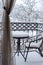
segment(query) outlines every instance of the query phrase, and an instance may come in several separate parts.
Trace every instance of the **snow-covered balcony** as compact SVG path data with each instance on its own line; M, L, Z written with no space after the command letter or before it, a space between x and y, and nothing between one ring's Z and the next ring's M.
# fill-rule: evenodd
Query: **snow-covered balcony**
M25 23L21 22L12 22L11 25L11 30L14 31L27 31L28 32L30 36L40 35L40 34L43 35L43 23L27 23L23 22ZM43 64L43 57L39 56L41 55L39 54L38 53L34 51L35 52L29 52L28 54L27 61L25 63L24 59L20 53L18 57L17 53L15 56L16 58L16 64L19 65L17 64L22 65L29 65L27 64L33 65L31 64L35 65L33 64L37 65L40 64L38 65L42 64L41 65ZM30 34L31 32L31 35ZM14 57L14 56L13 55L13 57Z

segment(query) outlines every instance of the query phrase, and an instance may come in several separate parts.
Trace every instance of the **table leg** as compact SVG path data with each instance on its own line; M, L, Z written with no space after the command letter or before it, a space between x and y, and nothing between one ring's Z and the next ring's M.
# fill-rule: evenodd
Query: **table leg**
M20 39L18 39L17 42L17 49L18 55L19 57L20 47Z
M20 52L23 57L25 60L25 58L21 51L20 50L20 37L17 41L17 50L15 54L15 56L17 52L18 53L18 57Z

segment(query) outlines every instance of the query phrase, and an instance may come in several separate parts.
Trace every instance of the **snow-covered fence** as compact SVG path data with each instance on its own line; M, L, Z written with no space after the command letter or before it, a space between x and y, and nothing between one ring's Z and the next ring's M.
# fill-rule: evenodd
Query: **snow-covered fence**
M21 31L19 30L25 31L29 31L29 30L33 31L33 30L41 32L43 32L43 23L27 23L23 22L25 23L21 22L12 22L10 23L11 25L11 31L15 31L17 30ZM2 31L3 27L3 25L0 21L0 31Z
M33 30L37 30L38 26L38 24L36 23L18 23L14 22L16 23L12 22L11 25L12 30L14 31L18 30L21 31L19 30L26 31Z
M20 30L24 31L28 31L28 33L30 29L32 32L35 31L37 32L38 30L38 34L39 33L43 32L43 23L27 23L23 22L25 23L21 22L13 22L9 23L11 24L11 31L14 31L19 30L20 32ZM3 27L3 25L0 21L0 31L2 31Z

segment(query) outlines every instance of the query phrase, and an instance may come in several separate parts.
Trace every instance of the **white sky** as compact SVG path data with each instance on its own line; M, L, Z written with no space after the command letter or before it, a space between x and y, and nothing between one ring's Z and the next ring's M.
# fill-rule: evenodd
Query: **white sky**
M43 11L43 0L36 0L37 3L34 8L36 10L42 11L41 10ZM25 3L22 1L24 0L17 0L16 3L16 4L21 5L19 4L24 4L24 5L25 7Z
M36 10L42 11L41 10L43 11L43 0L36 0L37 3L35 7L35 11Z
M20 4L18 5L23 4L23 1L21 0L17 0L16 3L16 4Z

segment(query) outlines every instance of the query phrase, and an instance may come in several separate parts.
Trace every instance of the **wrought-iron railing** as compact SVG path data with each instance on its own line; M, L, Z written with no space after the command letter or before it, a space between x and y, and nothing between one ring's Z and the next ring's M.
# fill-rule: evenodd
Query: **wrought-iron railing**
M13 31L19 30L20 32L20 30L25 31L33 30L37 30L38 26L38 24L36 23L18 23L14 22L16 23L11 23L11 27Z
M20 30L18 31L22 30L25 31L25 30L29 31L30 30L35 30L42 31L43 33L43 23L27 23L23 22L25 23L21 22L12 22L10 23L11 25L11 30L13 31ZM3 26L3 25L0 21L0 32L2 30Z

